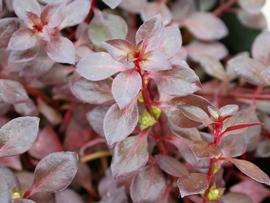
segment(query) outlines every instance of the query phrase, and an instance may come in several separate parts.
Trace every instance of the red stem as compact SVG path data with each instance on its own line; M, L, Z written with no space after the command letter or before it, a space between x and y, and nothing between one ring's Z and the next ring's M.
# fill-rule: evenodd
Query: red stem
M227 2L220 5L213 13L214 15L219 16L225 12L233 6L238 0L228 0Z

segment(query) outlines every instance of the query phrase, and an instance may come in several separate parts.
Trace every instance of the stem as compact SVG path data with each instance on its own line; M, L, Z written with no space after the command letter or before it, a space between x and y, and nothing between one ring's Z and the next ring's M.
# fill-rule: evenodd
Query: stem
M100 151L87 155L86 155L80 158L82 159L79 159L83 162L87 162L91 161L104 157L110 156L112 155L110 151L107 151L103 150L105 151Z
M220 5L213 13L213 14L217 16L221 16L221 14L222 14L232 7L238 0L228 0L227 2Z

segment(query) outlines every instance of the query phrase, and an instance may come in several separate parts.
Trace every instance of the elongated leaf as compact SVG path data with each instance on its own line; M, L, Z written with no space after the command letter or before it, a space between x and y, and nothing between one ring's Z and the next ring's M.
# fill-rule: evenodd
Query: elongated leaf
M74 95L80 100L87 103L94 104L102 104L110 101L114 101L112 96L111 91L112 80L108 79L101 81L92 82L82 78L73 82L71 85L71 90Z
M161 172L157 169L153 167L147 167L136 175L133 179L130 187L130 191L131 199L135 202L154 202L159 199L159 198L165 190L166 186L165 180Z
M3 18L1 19L0 20L0 48L3 48L7 46L12 35L19 27L19 20L16 18Z
M263 183L267 185L270 185L270 180L269 176L265 173L258 167L252 163L248 161L239 159L227 159L231 162L243 173L253 179L261 183Z
M78 165L77 164L78 158L76 153L70 152L56 152L50 154L40 161L36 167L34 174L34 180L32 185L30 189L25 193L24 197L29 197L39 192L57 192L65 189L72 181L77 172Z
M30 148L34 142L37 136L39 123L39 118L35 117L20 117L10 121L6 124L0 129L0 141L1 145L0 150L0 157L7 156L11 156L23 153L29 149L31 149Z
M121 141L127 137L128 135L132 133L135 128L137 124L139 115L138 110L137 104L138 103L134 102L126 108L122 110L117 106L117 104L112 105L108 111L107 112L104 119L103 128L105 135L107 141L110 145Z
M103 0L104 4L105 3L112 9L116 8L122 1L123 0Z
M10 39L8 46L8 49L11 50L21 51L26 50L32 48L36 45L37 41L37 39L36 37L32 31L26 28L21 28L14 33Z
M0 177L0 202L3 203L10 203L11 197L11 195L7 184L3 176L1 174Z
M252 56L266 66L270 65L270 48L267 46L264 45L270 43L270 32L268 31L269 32L264 32L257 36L255 40L252 45Z
M80 60L78 64L77 63L77 67L76 71L83 77L87 79L92 81L96 81L103 80L124 69L126 69L124 65L114 60L108 53L102 52L95 52L97 53L92 53L90 54L86 57Z
M211 158L220 156L221 154L217 147L216 147L213 145L209 145L207 142L203 141L195 141L190 147L195 156L199 159L207 158Z
M266 1L267 0L239 0L239 3L242 8L248 12L254 14L260 13L262 8L264 5Z
M191 195L198 194L204 192L208 187L208 179L207 174L196 173L192 173L188 175L180 178L177 180L177 184L180 191L180 194L182 198L186 196Z
M72 190L68 189L66 190L65 190L56 194L55 201L56 199L56 203L83 203L83 201L81 197L75 192Z
M222 201L225 203L252 203L252 199L248 196L242 193L231 192L227 194L222 197Z
M126 107L136 98L138 94L141 89L142 83L142 79L138 72L134 71L128 71L120 73L119 73L116 78L114 78L112 85L112 92L113 96L117 103L120 109L122 109Z
M131 173L136 171L141 168L147 163L149 154L148 155L148 150L147 148L148 146L146 137L143 137L141 141L139 136L133 136L127 138L121 142L116 145L113 151L113 158L111 166L112 173L114 177L117 177L131 174ZM138 144L136 143L139 142Z
M12 200L12 203L35 203L35 201L28 199L16 199Z
M182 164L176 159L172 157L165 155L159 155L155 156L157 162L160 168L167 173L176 177L181 177L189 174L189 173L185 166Z
M29 19L27 15L28 12L31 12L37 15L38 16L40 16L41 12L41 7L38 2L37 0L31 0L25 1L17 0L13 0L13 8L15 12L18 17L26 22L28 22L28 18Z

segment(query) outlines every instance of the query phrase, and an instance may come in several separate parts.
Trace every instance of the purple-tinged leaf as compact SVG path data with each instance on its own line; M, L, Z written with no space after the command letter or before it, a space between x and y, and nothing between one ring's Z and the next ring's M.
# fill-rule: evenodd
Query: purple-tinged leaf
M131 104L127 107L126 108L121 110L117 105L117 104L112 105L107 112L104 119L103 128L106 139L109 145L111 145L117 142L124 140L127 136L131 134L137 125L139 114L136 100L135 102Z
M26 91L22 85L19 82L11 80L1 79L0 80L0 100L1 100L9 104L13 104L21 102L23 102L29 99L29 98Z
M81 79L74 81L71 85L71 90L75 97L84 102L92 104L101 104L113 101L113 99L111 91L112 80L110 78L102 81L98 81L94 82L81 78Z
M0 165L1 165L11 168L11 169L19 171L22 170L22 163L21 163L19 155L15 156L7 157L2 157L0 161Z
M171 69L171 65L169 61L167 56L162 52L158 51L153 52L149 53L146 59L140 62L140 67L144 70L151 72L152 71L162 71Z
M165 100L165 101L169 99L168 97L181 96L185 96L193 93L200 89L199 86L200 82L198 77L193 70L189 68L189 66L185 63L184 62L182 66L176 66L172 69L171 70L163 71L159 73L155 73L150 75L155 81L158 87L159 92L160 96L160 100Z
M227 105L226 105L220 108L219 111L221 116L224 117L231 116L236 114L237 111L238 113L239 107L239 106L235 104L229 104Z
M267 27L267 23L266 16L262 13L253 14L249 13L244 10L239 10L239 12L237 12L237 16L240 22L245 26L249 28L260 30L266 29L264 28Z
M4 47L8 46L9 41L12 35L19 27L19 20L16 18L3 18L1 19L0 20L0 48L6 48Z
M65 10L65 17L63 21L60 26L60 29L73 26L78 24L82 22L86 17L90 10L91 6L92 0L74 0L66 5Z
M40 16L41 12L41 7L38 2L37 0L29 0L25 1L19 0L13 0L13 8L16 14L19 18L23 20L27 23L28 23L28 18L27 13L30 12L31 12L37 15L38 16Z
M74 64L75 62L75 49L73 44L69 39L60 36L52 40L47 44L46 51L49 57L53 60L57 62L62 63Z
M232 159L228 158L228 161L232 162L241 172L253 179L257 181L258 182L263 183L267 185L270 185L270 179L268 175L262 171L259 167L248 161L239 159Z
M224 37L228 34L228 30L223 22L218 18L212 14L211 13L203 12L197 12L192 14L189 18L184 21L184 25L187 26L187 27L194 36L201 40L216 40L220 39Z
M81 59L77 65L77 67L76 71L83 77L87 79L92 81L96 81L103 80L111 76L116 73L121 71L125 69L125 66L122 64L113 59L108 53L102 52L97 52L95 53L89 54L88 57Z
M11 156L23 153L29 149L32 145L36 139L39 127L39 118L35 117L20 117L14 119L10 121L6 124L0 129L0 141L1 145L0 150L0 157L7 156Z
M72 190L69 189L59 192L55 195L55 199L56 203L83 203L83 201L81 197L75 192Z
M7 184L6 181L2 175L0 175L0 202L3 203L10 203L11 199L11 195Z
M221 153L217 147L213 145L206 143L208 142L202 141L197 141L190 145L190 148L191 150L198 159L207 159L211 158L218 157L222 154Z
M97 46L101 46L104 41L115 39L125 39L127 35L128 31L128 27L125 21L122 17L108 13L105 12L95 11L95 14L89 25L88 32L89 39L93 42L93 44Z
M104 3L108 5L111 9L115 9L122 1L123 0L102 0Z
M227 203L253 203L251 198L245 194L241 193L231 192L227 194L222 197L222 202Z
M208 186L208 178L207 174L195 173L190 173L189 175L182 177L177 180L177 184L180 191L180 194L182 198L186 196L197 194L199 194L207 190Z
M64 4L47 4L43 9L40 17L43 24L47 25L50 28L55 28L59 26L62 22L63 21L65 16L64 9Z
M246 11L250 13L255 14L260 13L262 8L264 5L266 1L267 0L239 0L239 3L242 8Z
M247 148L247 144L245 140L245 135L241 134L235 134L237 135L232 135L224 136L221 141L220 146L223 156L230 157L236 157L240 156L246 152Z
M135 0L125 0L121 2L120 7L132 13L138 13L142 10L146 3L146 0L139 0L133 1Z
M38 135L37 139L33 145L28 152L29 154L37 159L41 159L53 152L62 151L63 149L57 134L55 132L51 127L46 127L40 131Z
M13 171L8 168L2 167L0 167L0 176L2 176L4 178L7 185L9 189L9 191L12 191L12 189L19 189L20 187L20 186L19 182L17 178L13 172Z
M160 198L166 188L166 183L161 171L154 167L146 167L136 175L133 179L130 187L130 191L131 199L135 202L154 202Z
M35 106L34 102L30 99L29 99L24 102L22 102L14 104L14 107L15 111L21 115L26 116L34 116L38 115L37 107Z
M155 157L158 164L161 169L167 173L173 176L177 177L181 177L189 174L189 173L185 166L176 159L172 157L165 155L156 155Z
M32 31L26 28L21 28L15 32L10 39L7 50L12 50L21 51L29 49L34 47L37 43L37 38Z
M126 192L125 187L122 186L122 187L114 189L111 193L108 194L110 195L105 196L101 196L103 197L99 203L124 203L128 202L128 198Z
M133 136L125 139L121 142L116 144L115 148L113 150L113 159L111 165L111 170L114 177L119 177L127 175L129 175L143 167L147 163L149 154L148 155L148 150L147 137L142 137L141 141L139 136ZM139 144L136 143L139 142Z
M16 63L23 63L31 61L36 58L38 54L38 50L36 49L27 49L29 50L19 51L11 51L9 55L8 62L13 64Z
M34 180L32 185L29 190L25 193L24 197L28 198L36 193L43 192L58 192L63 190L71 183L77 172L78 166L78 158L76 153L70 152L56 152L50 154L41 160L36 167L34 174Z
M265 44L269 44L270 42L270 32L268 31L269 32L264 32L258 35L252 45L252 55L255 59L259 61L266 66L270 65L270 49L267 45L266 47Z
M114 79L112 85L112 93L114 98L120 109L123 109L129 105L132 101L136 100L136 98L141 89L142 85L142 79L140 75L137 71L127 71L119 73Z

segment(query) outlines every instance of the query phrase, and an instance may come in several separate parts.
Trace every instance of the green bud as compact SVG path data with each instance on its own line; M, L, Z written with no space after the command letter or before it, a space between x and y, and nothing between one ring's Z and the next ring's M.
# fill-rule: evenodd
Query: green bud
M140 129L143 130L144 130L154 125L156 122L155 118L147 111L145 110L140 116L139 121Z
M156 120L158 120L161 114L161 109L156 106L152 106L152 112Z
M207 196L208 200L215 201L219 200L221 196L222 196L224 192L224 188L217 188L214 184L210 189Z
M11 192L11 195L12 199L19 199L23 197L23 193L17 189L15 188L13 188Z

